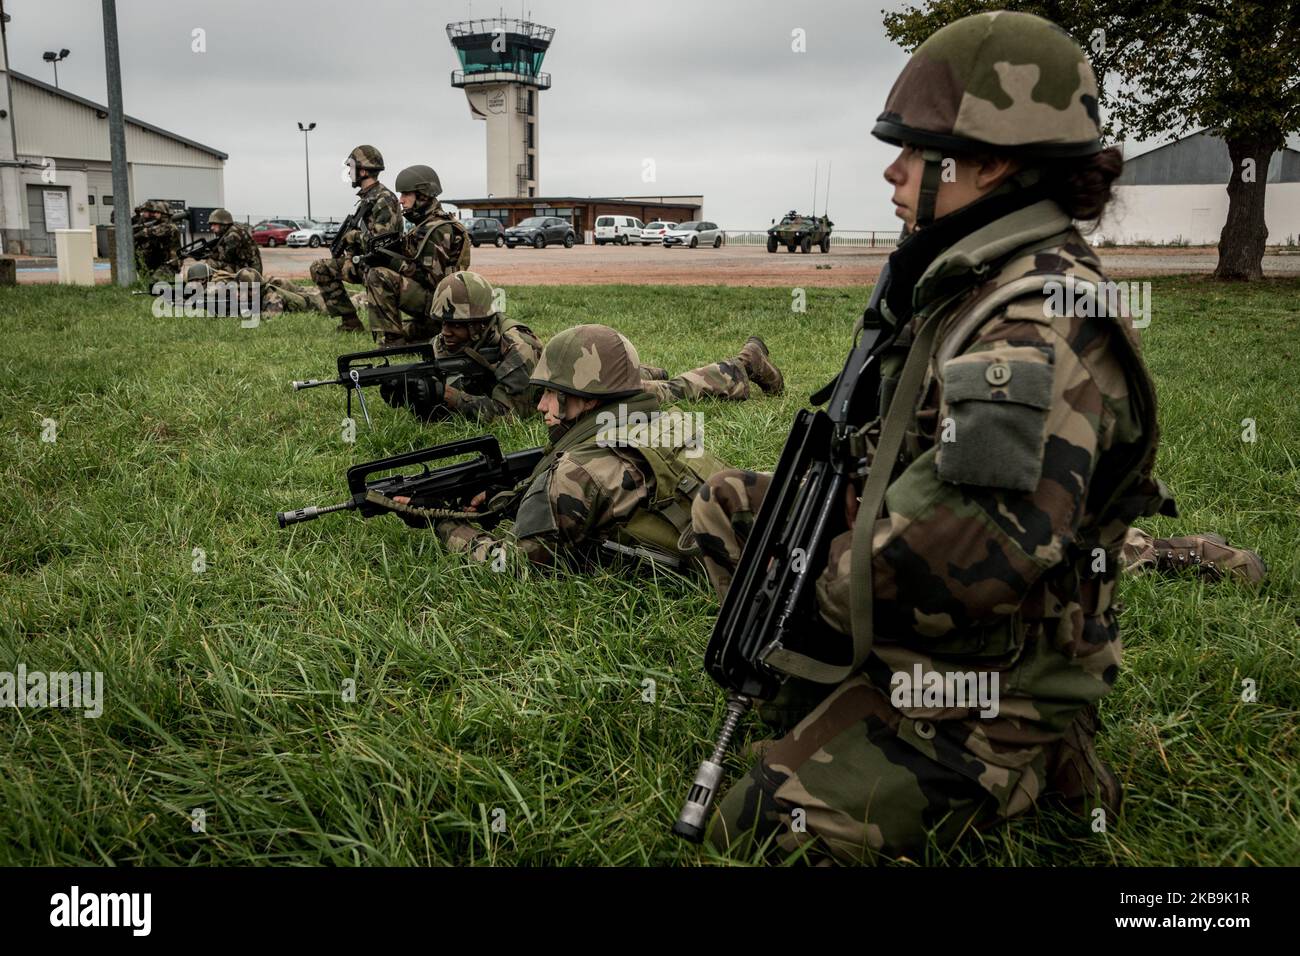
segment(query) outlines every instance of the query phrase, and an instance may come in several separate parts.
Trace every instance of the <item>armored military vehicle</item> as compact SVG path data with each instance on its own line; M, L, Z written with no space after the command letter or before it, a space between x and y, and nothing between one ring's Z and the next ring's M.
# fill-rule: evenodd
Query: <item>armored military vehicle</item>
M828 253L833 223L827 216L804 216L791 209L779 223L774 222L767 232L767 251L772 254L783 244L791 253L798 249L804 253L809 253L813 246L818 246L823 253Z

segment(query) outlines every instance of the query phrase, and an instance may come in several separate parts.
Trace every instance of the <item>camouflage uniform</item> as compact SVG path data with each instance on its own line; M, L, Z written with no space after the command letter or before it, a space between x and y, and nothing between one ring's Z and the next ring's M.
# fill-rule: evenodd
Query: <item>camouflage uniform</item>
M461 377L453 377L442 383L441 402L453 413L485 422L510 415L526 416L535 409L538 392L529 380L542 353L542 343L527 326L507 318L493 309L493 291L489 283L475 273L455 272L438 285L431 310L434 319L443 322L478 322L481 330L467 345L453 348L440 336L433 337L435 357L442 358L468 351L478 354L487 349L499 350L499 358L491 368L496 382L488 394L472 391Z
M370 330L388 341L428 341L438 332L437 326L429 317L434 292L442 278L469 267L471 246L465 227L434 201L423 210L423 218L404 236L394 251L409 261L394 262L392 266L372 266L366 271L365 282L371 305L369 312ZM403 323L403 313L411 320Z
M241 223L231 223L225 228L212 252L205 260L214 270L234 272L247 268L262 273L263 267L259 249L247 226Z
M352 255L362 253L363 236L378 238L400 232L402 228L402 212L397 196L377 181L358 193L358 208L364 208L363 227L347 239L344 256L340 259L328 258L317 260L310 265L310 273L326 302L329 313L341 317L344 326L361 330L356 309L344 286L344 282L361 283L365 281L366 265L351 262Z
M163 214L163 219L143 219L133 226L136 259L137 277L149 285L159 281L169 282L173 280L179 266L178 259L181 242L180 231L171 218L170 207L162 201L152 200L137 208L136 213L153 212Z
M891 280L878 321L902 333L882 358L882 409L888 412L909 345L927 329L938 329L917 404L909 408L901 454L891 467L882 518L858 517L860 552L851 529L835 537L815 587L819 619L808 623L826 657L843 659L855 628L853 582L859 578L871 587L870 653L854 674L833 687L792 677L766 714L785 732L720 803L709 836L722 849L772 837L779 852L816 840L811 852L848 860L920 855L929 839L948 844L967 828L989 825L1025 812L1055 788L1075 799L1118 797L1118 783L1092 751L1096 704L1118 676L1121 648L1112 596L1131 519L1172 504L1150 473L1156 438L1154 391L1127 321L1058 313L1038 292L1007 288L1022 277L1065 276L1101 282L1100 264L1059 206L1034 190L1030 171L961 210L933 221L933 194L918 205L918 231L891 256ZM937 150L944 130L1000 148L1032 143L1042 127L1060 130L1058 141L1098 150L1094 79L1074 41L1037 16L1000 13L967 17L941 30L919 47L891 93L875 135ZM713 477L693 505L693 523L712 581L723 592L767 486L766 476L729 471ZM981 717L977 706L916 706L916 699L892 697L894 676L915 671L999 678L998 713ZM952 110L935 90L956 92Z
M670 379L663 369L642 367L643 389L653 395L663 404L686 400L692 401L704 398L743 401L749 398L751 380L769 394L778 395L783 391L783 375L769 359L767 347L760 337L751 337L736 357L689 371Z
M659 412L657 399L638 390L641 382L635 349L619 334L603 326L580 326L558 334L547 346L531 380L534 385L603 401L601 405L556 430L545 458L519 488L505 496L505 512L514 518L511 534L490 534L465 520L447 519L436 522L434 531L450 550L466 553L472 560L486 562L510 555L547 567L563 556L583 561L599 559L605 541L681 564L693 559L694 549L682 535L689 531L690 499L703 480L724 466L703 448L690 420L678 411L665 412L651 423L638 422L636 416Z
M281 278L264 279L256 270L243 269L235 273L222 270L213 270L205 263L192 263L185 273L186 286L197 284L205 289L205 299L215 302L218 295L224 296L221 307L224 315L242 315L244 306L252 310L254 301L252 293L256 293L257 312L258 316L272 316L287 312L314 311L325 312L324 304L319 294L310 288L297 285ZM233 302L229 298L238 291L243 301ZM206 294L210 284L214 286L211 298Z
M321 293L313 288L292 282L282 277L263 278L259 272L251 269L243 269L235 276L239 282L260 283L260 304L261 314L265 316L276 315L288 312L300 312L313 311L323 313L327 312L326 304Z

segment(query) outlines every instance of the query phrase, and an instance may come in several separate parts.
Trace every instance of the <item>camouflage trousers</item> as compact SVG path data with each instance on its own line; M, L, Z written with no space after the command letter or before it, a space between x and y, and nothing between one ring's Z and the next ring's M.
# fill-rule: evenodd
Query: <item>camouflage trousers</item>
M696 400L702 398L742 401L748 399L750 391L749 376L739 362L733 359L695 369L673 378L643 380L642 385L645 390L655 395L664 404L684 400ZM643 377L648 373L663 372L642 366Z
M754 745L759 757L745 777L721 797L709 829L709 839L719 850L748 857L760 852L778 858L804 848L810 861L872 862L882 857L922 857L928 846L948 848L969 830L992 826L1035 806L1035 797L1003 805L967 771L978 761L960 742L929 723L909 718L893 707L885 690L890 673L872 656L862 671L833 687L791 677L772 701L758 702L757 714L781 736ZM712 476L693 501L692 526L708 575L720 597L725 595L772 477L768 474L727 469ZM1095 712L1090 707L1078 715L1061 742L1045 742L1025 773L1025 793L1060 800L1078 813L1096 793L1096 780L1109 773L1094 753ZM828 640L847 640L822 623Z
M326 304L321 293L308 287L298 285L280 277L263 279L260 273L252 269L241 269L236 275L236 281L248 283L259 282L261 286L260 291L260 313L267 316L281 314L285 312L317 311L323 313L327 311Z
M439 330L439 324L433 321L429 314L434 293L429 288L389 268L379 266L368 268L365 278L366 289L370 301L369 316L370 331L378 335L404 336L410 342L429 341ZM403 315L410 317L403 322Z
M325 258L313 262L310 267L310 274L313 281L318 287L328 313L346 319L350 318L355 320L357 315L355 307L344 286L344 282L360 284L364 282L364 273L348 259Z

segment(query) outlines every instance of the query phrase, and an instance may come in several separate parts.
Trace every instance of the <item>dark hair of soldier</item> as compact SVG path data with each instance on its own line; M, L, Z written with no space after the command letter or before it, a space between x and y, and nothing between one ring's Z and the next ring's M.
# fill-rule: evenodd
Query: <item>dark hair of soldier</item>
M1123 164L1122 152L1116 147L1109 147L1092 156L1039 162L1035 165L1043 171L1043 185L1049 196L1073 219L1085 225L1081 232L1087 233L1093 231L1113 196L1112 185L1122 172ZM975 163L986 160L997 154L982 152L966 157Z

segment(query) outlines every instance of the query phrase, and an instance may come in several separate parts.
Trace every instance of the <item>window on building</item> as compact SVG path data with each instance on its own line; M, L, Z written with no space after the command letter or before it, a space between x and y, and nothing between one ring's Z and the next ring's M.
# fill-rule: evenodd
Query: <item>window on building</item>
M535 196L535 187L530 186L529 189L528 194L530 198Z
M104 195L103 198L102 204L106 206L113 206L114 204L112 195Z
M526 125L525 146L531 148L535 146L534 136L535 134L535 124L530 121Z
M534 164L535 157L532 153L527 156L527 177L530 181L535 178L535 162Z
M88 202L88 205L96 205L96 197L92 194L88 194L87 198Z

